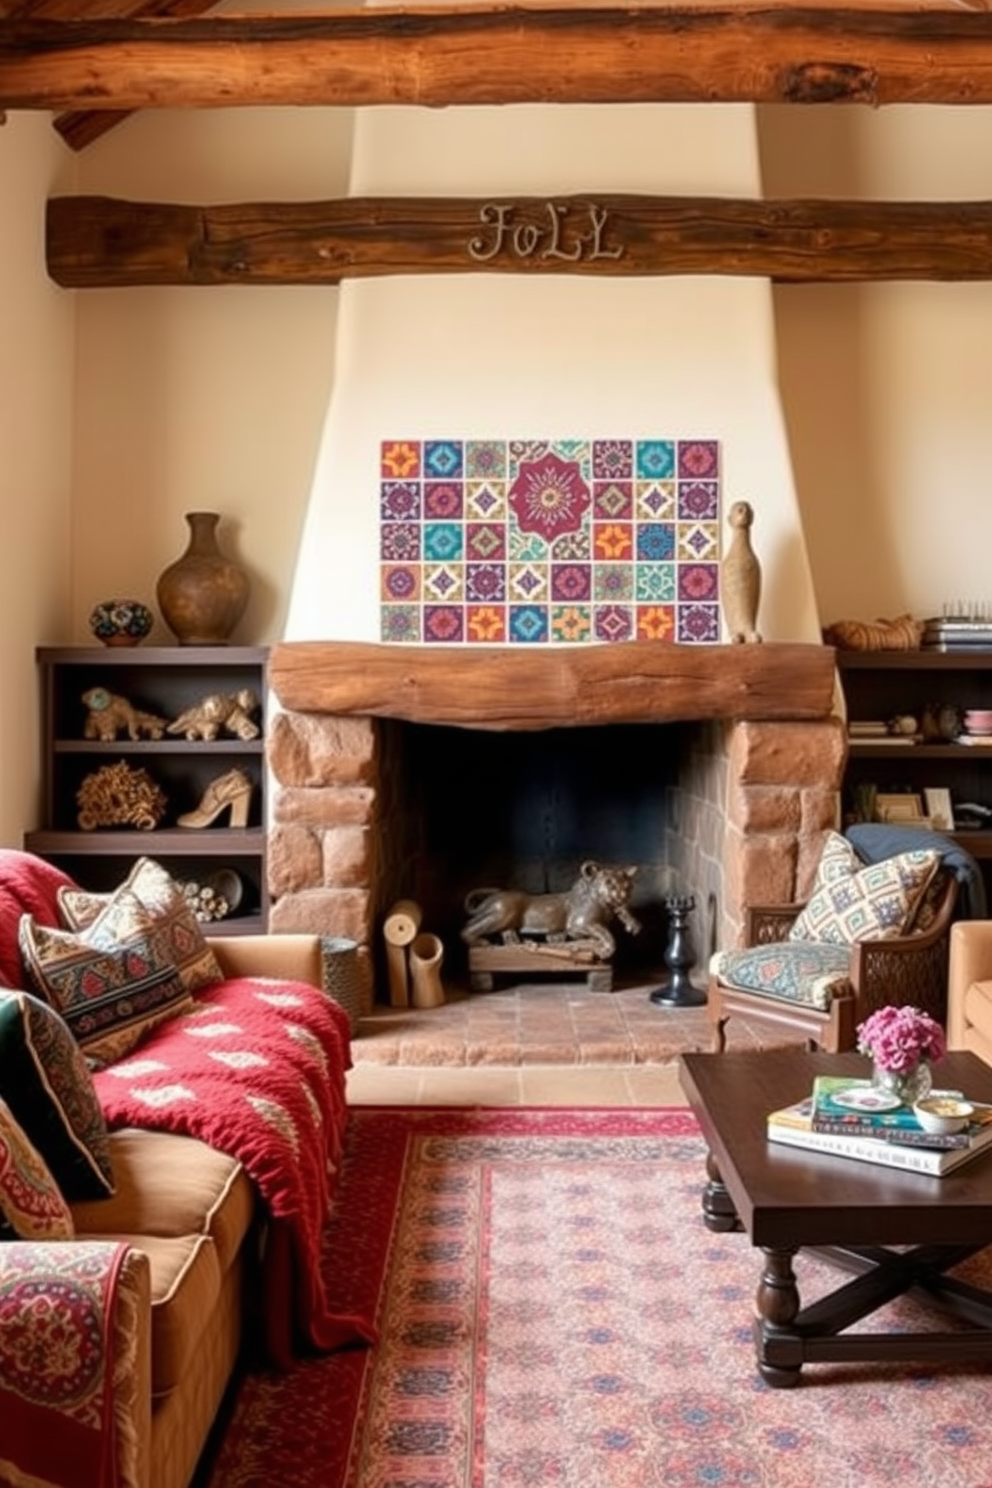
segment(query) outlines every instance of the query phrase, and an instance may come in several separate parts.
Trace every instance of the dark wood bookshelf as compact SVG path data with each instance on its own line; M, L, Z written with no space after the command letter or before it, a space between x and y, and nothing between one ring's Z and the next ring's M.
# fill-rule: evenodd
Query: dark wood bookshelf
M926 709L954 708L962 713L970 708L992 708L992 650L965 649L954 651L927 650L862 652L837 650L836 659L849 720L887 720L899 714L921 718ZM969 801L992 809L992 745L964 744L951 740L902 743L860 739L849 742L844 782L844 811L849 820L856 787L873 783L881 793L915 792L923 796L926 789L940 787L950 790L953 808ZM956 826L951 836L980 861L992 891L992 818L988 829Z
M63 647L38 649L43 756L42 819L38 828L25 834L24 847L57 864L84 887L103 892L123 880L136 859L144 855L160 861L178 880L202 882L220 869L234 869L244 885L243 907L223 920L204 923L205 933L234 934L264 931L267 923L265 722L267 649L251 647L138 647ZM105 687L143 710L171 720L209 695L251 688L260 700L260 737L250 740L224 735L213 741L191 741L182 736L132 740L123 735L112 741L84 739L87 710L81 695L96 685ZM84 779L102 766L120 760L141 766L163 790L169 806L161 825L149 831L112 828L84 831L78 828L76 795ZM254 785L248 826L232 829L224 812L215 824L201 828L177 827L175 818L196 808L209 783L234 765L248 773Z

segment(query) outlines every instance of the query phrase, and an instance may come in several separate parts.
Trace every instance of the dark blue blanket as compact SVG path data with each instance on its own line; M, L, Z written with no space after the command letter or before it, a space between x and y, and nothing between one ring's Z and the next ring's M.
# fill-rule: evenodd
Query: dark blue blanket
M988 917L986 891L980 867L974 858L953 839L926 828L882 823L860 823L848 827L844 833L864 862L873 863L904 852L924 848L939 851L948 870L954 873L959 885L954 918L959 919L983 919Z

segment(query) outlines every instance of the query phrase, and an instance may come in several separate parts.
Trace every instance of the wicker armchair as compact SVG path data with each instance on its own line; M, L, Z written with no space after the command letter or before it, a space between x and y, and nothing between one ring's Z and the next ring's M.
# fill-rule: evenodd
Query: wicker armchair
M725 1049L727 1021L737 1015L783 1036L803 1035L808 1046L835 1053L855 1048L857 1025L880 1006L911 1004L929 1013L942 1024L946 1022L949 936L958 894L958 881L951 871L941 867L933 885L927 927L894 939L862 941L845 947L819 948L824 960L817 964L812 946L786 938L803 905L749 907L745 920L745 949L782 945L782 962L791 956L805 956L808 982L801 973L793 978L789 993L739 986L711 970L707 999L707 1017L712 1027L712 1048L716 1053Z

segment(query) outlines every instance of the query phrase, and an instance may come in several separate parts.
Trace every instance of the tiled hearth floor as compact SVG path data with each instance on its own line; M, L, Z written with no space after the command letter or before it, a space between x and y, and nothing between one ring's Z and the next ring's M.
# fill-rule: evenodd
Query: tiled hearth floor
M675 1066L680 1053L710 1048L710 1033L703 1008L665 1008L649 1001L650 986L626 988L611 993L591 992L583 985L542 983L477 994L447 990L445 1005L427 1010L397 1009L378 1005L360 1022L352 1043L354 1067L349 1076L349 1099L355 1104L612 1105L683 1104ZM740 1021L729 1026L728 1047L760 1048L762 1041L753 1029Z

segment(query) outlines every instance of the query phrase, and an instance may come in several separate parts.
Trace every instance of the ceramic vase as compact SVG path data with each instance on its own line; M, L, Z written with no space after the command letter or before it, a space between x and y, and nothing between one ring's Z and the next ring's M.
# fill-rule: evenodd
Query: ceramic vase
M899 1072L880 1068L876 1063L872 1070L872 1082L878 1088L886 1091L897 1097L903 1104L910 1107L927 1095L932 1087L932 1074L930 1065L925 1060L908 1070Z
M227 644L247 605L250 585L244 570L220 551L217 536L218 512L191 512L184 517L190 528L187 547L183 554L163 571L157 582L157 600L163 618L181 645L202 646Z

